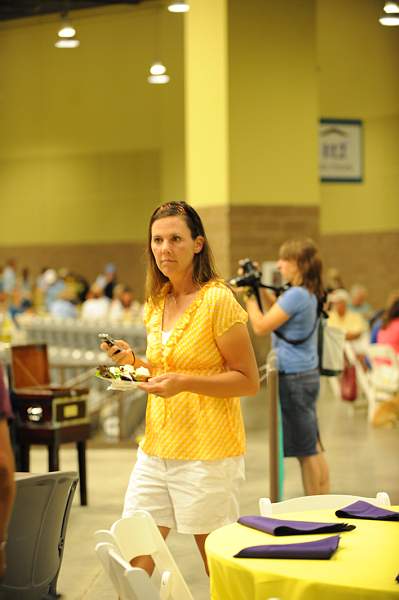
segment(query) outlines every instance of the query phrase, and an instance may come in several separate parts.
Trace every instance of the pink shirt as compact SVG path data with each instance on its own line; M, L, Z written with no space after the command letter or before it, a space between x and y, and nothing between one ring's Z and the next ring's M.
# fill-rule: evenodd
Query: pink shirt
M391 321L386 328L380 329L377 335L377 342L379 343L391 345L394 349L397 354L399 354L399 317Z

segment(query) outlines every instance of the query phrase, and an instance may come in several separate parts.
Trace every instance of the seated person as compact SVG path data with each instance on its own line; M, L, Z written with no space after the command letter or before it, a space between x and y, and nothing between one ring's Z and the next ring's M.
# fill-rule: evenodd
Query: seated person
M109 314L110 320L119 321L123 321L129 323L143 322L142 316L143 306L138 301L134 299L134 295L132 289L126 285L118 284L114 289L114 298L111 303Z
M354 352L359 355L365 354L368 340L368 325L365 319L359 314L348 309L349 299L349 295L347 291L343 289L338 289L329 294L328 301L331 306L331 311L329 312L328 325L335 327L344 331L346 340L351 342Z
M107 319L110 305L110 299L104 295L104 291L98 284L94 283L90 288L86 300L82 303L81 314L81 318L86 320Z
M102 288L104 292L104 296L111 300L114 295L114 290L117 284L117 277L116 266L112 263L108 263L105 267L104 272L97 276L95 283Z
M78 315L76 304L76 299L71 289L65 288L60 293L50 306L49 313L52 317L59 318L76 318Z
M345 287L341 276L338 269L333 266L326 271L324 279L324 284L328 292L338 289L342 289Z
M388 297L384 308L377 311L374 315L370 322L371 333L370 334L370 343L377 343L378 332L381 328L383 322L383 318L385 314L389 311L390 307L399 299L399 290L395 290L390 293Z
M23 296L19 287L16 287L13 291L10 297L10 301L8 309L9 316L17 326L17 317L27 312L31 313L33 307L32 302L30 299L23 297Z
M377 334L377 343L386 344L392 346L397 354L399 354L399 298L396 298L390 306L385 312L382 318L381 326Z
M366 287L360 284L356 284L351 287L350 293L350 302L348 308L352 311L361 314L368 321L372 316L374 311L371 305L367 300L368 293Z

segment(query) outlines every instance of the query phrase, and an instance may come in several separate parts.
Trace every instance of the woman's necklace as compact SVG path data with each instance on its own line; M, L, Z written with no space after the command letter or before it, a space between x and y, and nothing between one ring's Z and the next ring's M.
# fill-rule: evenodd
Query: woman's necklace
M176 296L172 293L170 292L167 296L170 305L177 307L177 301Z
M183 308L183 311L191 303L195 295L198 293L199 287L195 287L195 288L185 293L183 292L177 295L170 291L167 295L168 302L171 308L175 310Z

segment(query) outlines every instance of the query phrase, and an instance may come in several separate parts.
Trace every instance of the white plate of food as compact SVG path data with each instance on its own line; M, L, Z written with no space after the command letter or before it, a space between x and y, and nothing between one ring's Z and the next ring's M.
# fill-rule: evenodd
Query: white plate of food
M98 365L95 376L110 384L108 388L112 390L127 391L134 389L141 383L148 380L150 376L150 372L144 367L139 367L136 369L131 365L112 366Z

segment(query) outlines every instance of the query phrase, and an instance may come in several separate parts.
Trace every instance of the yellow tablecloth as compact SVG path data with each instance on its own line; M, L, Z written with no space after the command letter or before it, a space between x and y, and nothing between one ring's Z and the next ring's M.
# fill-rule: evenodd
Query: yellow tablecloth
M232 556L243 548L256 545L297 543L321 539L326 535L273 536L235 523L218 529L209 535L206 542L206 551L210 568L212 600L266 600L273 597L285 600L399 600L399 584L394 579L399 573L399 522L376 521L356 519L338 519L332 510L308 511L275 516L292 520L327 522L341 521L357 525L355 530L341 533L338 549L330 560L265 559L237 559ZM398 506L391 510L399 510Z

